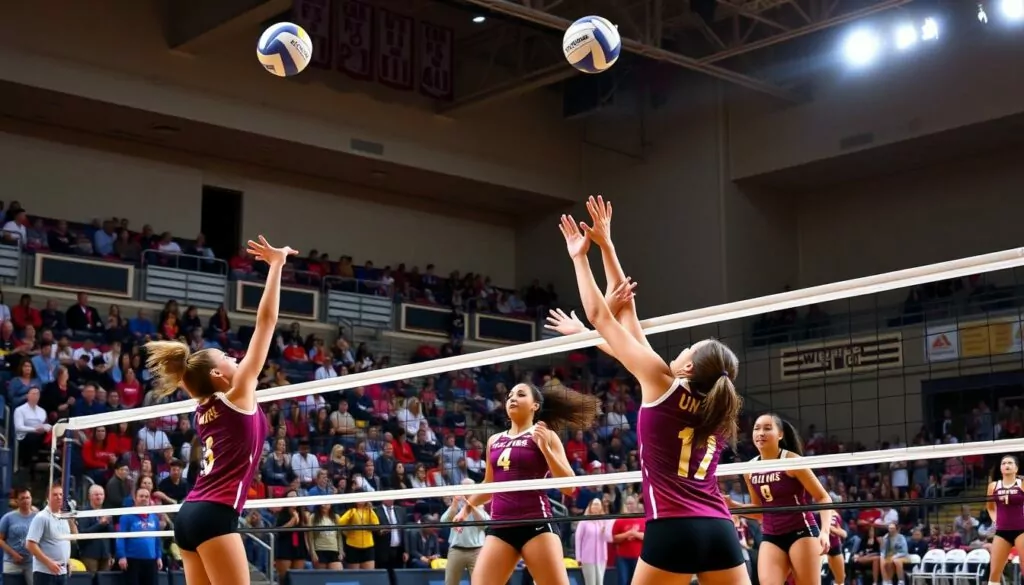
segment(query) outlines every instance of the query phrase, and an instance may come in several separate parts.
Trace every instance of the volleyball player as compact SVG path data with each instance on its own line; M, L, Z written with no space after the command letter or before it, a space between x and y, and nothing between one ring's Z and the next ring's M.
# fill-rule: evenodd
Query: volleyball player
M996 534L992 541L989 580L990 585L999 585L1011 549L1015 547L1019 551L1024 551L1024 489L1021 478L1018 477L1019 467L1018 459L1012 455L1005 455L1000 462L1000 479L989 484L987 493L990 499L986 505L996 527Z
M594 225L578 224L569 216L562 216L560 227L575 268L581 299L587 318L602 335L611 353L640 381L643 402L638 417L637 431L647 523L641 554L632 583L636 585L688 585L695 573L702 585L739 585L751 583L731 517L714 477L722 449L735 439L741 401L732 382L738 372L738 359L729 348L717 340L705 339L684 350L668 364L649 346L634 314L619 314L620 323L612 313L596 283L586 254L592 241L601 246L609 279L621 279L621 267L614 274L607 268L619 265L610 238L611 206L593 198L587 203Z
M248 241L248 253L270 265L262 298L258 307L255 329L245 356L239 363L215 348L191 353L187 345L174 341L151 342L146 345L148 369L155 374L157 396L169 395L181 385L198 403L195 416L198 439L203 451L198 478L175 519L175 539L181 551L186 581L191 585L234 585L250 583L248 564L241 537L237 532L238 520L247 498L247 491L258 467L264 441L268 433L267 419L256 401L255 391L277 323L282 269L288 256L297 253L289 247L274 248L261 235L258 242Z
M488 439L486 468L483 483L499 483L508 481L575 476L558 433L566 424L585 429L590 427L599 413L600 403L595 397L581 394L560 386L551 386L540 389L521 382L512 388L506 400L506 412L511 422L509 430L492 436ZM522 520L521 524L490 527L471 577L472 585L506 585L521 557L538 583L546 585L569 585L560 538L546 519L552 516L550 503L544 489L472 495L453 521L463 522L471 510L491 500L491 517L493 521ZM573 488L565 488L563 492L571 495Z
M843 549L843 542L847 535L847 531L843 528L841 517L837 512L833 510L829 529L830 547L827 556L827 562L832 575L834 584L840 585L845 583L845 563Z
M761 521L763 540L758 550L758 580L761 585L783 585L791 573L796 585L821 585L821 556L828 553L831 547L830 530L820 531L812 512L766 512L752 517ZM810 468L789 471L767 471L744 475L751 499L751 505L741 504L729 500L733 508L741 510L745 507L774 507L806 504L808 493L818 504L831 504L832 500ZM773 414L764 414L755 421L752 437L759 454L755 459L765 461L801 457L803 453L802 441L792 424ZM820 513L822 526L832 526L832 509L823 509Z

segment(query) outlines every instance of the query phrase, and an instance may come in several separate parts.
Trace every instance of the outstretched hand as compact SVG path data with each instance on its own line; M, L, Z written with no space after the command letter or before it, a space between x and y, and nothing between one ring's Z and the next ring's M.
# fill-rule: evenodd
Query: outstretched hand
M572 310L568 315L560 308L550 310L547 319L547 323L543 326L547 329L553 330L565 336L588 331L586 327Z
M611 243L611 221L613 212L611 202L605 202L602 196L598 195L597 197L589 196L586 206L592 220L592 225L588 226L587 224L581 222L581 227L586 235L588 235L594 243L601 247L605 247Z
M630 277L626 277L618 286L607 294L605 298L607 304L612 314L616 315L634 299L637 285Z
M249 240L247 244L247 251L257 259L265 262L271 265L283 265L286 261L288 256L297 255L297 251L287 246L281 248L277 248L270 245L263 235L258 235L258 241Z
M580 227L576 222L571 215L562 215L559 228L566 242L567 249L570 256L575 259L581 256L585 256L589 250L591 241L589 237L581 231Z

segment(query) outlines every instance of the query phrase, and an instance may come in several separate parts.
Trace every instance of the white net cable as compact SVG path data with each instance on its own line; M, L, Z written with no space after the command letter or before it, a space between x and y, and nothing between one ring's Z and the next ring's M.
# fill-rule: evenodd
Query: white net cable
M553 489L635 483L641 482L641 472L627 472L502 482L500 486L495 484L478 484L454 486L445 486L285 498L250 500L245 509L257 509L345 504L391 500L399 501L492 493L499 487L501 492ZM924 459L936 459L977 455L1018 452L1024 450L1024 439L1006 439L995 441L934 445L848 453L843 453L764 461L753 461L725 464L718 468L717 477L732 476L769 471L789 471L797 469L822 469ZM178 512L180 504L76 511L63 516L80 518L116 516L126 514L165 514Z
M649 335L780 311L801 306L871 294L982 273L1024 266L1024 247L1009 250L891 272L657 317L640 322L644 332ZM439 374L460 369L470 369L508 361L526 359L595 346L604 341L596 331L543 340L429 361L346 375L342 378L332 378L262 390L256 394L260 403L346 390L353 388ZM179 402L71 418L67 422L68 430L80 430L193 412L197 405L193 399Z

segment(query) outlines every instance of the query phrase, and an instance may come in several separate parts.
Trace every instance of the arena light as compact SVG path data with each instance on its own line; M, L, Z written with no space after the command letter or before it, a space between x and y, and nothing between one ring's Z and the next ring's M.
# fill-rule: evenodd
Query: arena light
M897 27L895 33L895 44L898 50L903 50L908 49L917 43L919 36L917 28L911 24L904 24Z
M939 39L939 26L938 22L935 18L929 17L924 20L924 21L921 27L921 39L925 41L931 41Z
M1008 19L1013 20L1019 20L1024 19L1024 0L1002 0L1000 6L1002 15Z
M844 54L848 62L856 66L864 66L871 63L879 54L881 46L881 42L877 34L870 30L866 29L860 29L852 32L846 39L843 49Z
M978 21L983 24L988 24L988 16L984 8L983 4L979 3L977 7L978 8L977 17Z
M478 15L473 17L472 22L479 24L483 23L486 21L486 17L481 15Z

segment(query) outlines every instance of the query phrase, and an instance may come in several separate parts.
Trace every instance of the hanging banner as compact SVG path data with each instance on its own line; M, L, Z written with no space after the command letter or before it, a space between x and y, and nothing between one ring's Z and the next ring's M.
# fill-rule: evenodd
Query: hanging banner
M304 29L309 34L313 49L310 65L321 68L330 68L332 63L331 19L331 0L295 0L293 7L293 21Z
M836 374L848 374L902 366L902 336L898 331L869 337L816 344L810 343L782 350L780 354L781 369L780 376L782 380L792 380L826 376Z
M397 14L384 9L377 9L376 14L376 62L377 78L380 83L396 89L405 90L412 90L414 85L413 52L414 21L412 18Z
M421 92L431 98L451 101L454 97L454 58L453 54L454 46L454 33L451 29L420 21L419 25L418 46L419 44L418 65Z
M340 0L338 10L335 33L337 53L336 65L337 69L356 79L367 81L372 80L374 75L373 41L374 25L373 21L374 9L370 4L357 0Z

